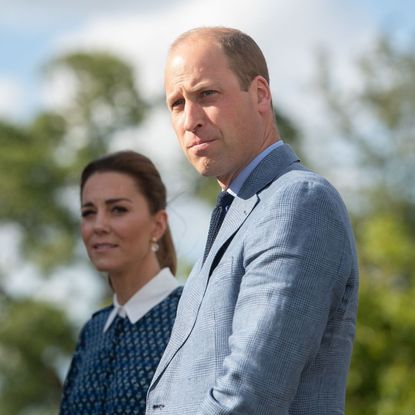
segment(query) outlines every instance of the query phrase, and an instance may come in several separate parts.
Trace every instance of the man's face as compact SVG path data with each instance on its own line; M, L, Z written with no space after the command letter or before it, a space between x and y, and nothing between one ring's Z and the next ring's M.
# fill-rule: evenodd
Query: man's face
M214 43L199 38L187 40L178 45L170 54L167 62L165 76L166 99L172 118L172 123L181 146L188 159L201 175L217 177L222 186L227 187L234 177L259 153L260 141L259 133L260 119L257 107L257 92L254 81L246 92L242 90L237 77L229 68L228 61L222 50Z

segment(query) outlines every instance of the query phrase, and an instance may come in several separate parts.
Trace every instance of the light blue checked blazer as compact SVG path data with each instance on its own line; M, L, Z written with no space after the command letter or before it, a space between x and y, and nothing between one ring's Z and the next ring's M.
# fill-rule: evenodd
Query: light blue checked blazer
M169 343L154 376L147 397L147 415L301 415L339 415L344 413L345 388L355 332L358 292L358 271L354 240L347 211L337 191L322 177L305 169L287 144L269 153L250 175L229 210L205 263L198 262L190 274L180 301L176 320Z

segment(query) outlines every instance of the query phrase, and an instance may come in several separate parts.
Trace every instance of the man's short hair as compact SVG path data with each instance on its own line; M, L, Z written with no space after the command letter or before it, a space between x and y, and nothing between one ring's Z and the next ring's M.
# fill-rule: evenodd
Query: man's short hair
M263 77L269 84L269 74L265 58L261 50L255 41L248 35L237 29L224 27L199 27L185 32L178 37L171 46L170 51L184 41L193 38L198 38L211 39L217 43L219 47L223 50L228 59L230 69L234 72L238 79L242 90L248 90L251 83L254 78L259 75Z

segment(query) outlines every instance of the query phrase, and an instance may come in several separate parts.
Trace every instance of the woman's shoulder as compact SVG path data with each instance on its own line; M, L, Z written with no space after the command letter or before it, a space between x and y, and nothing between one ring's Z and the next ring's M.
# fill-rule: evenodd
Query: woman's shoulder
M176 305L177 306L178 301L179 301L182 294L183 288L184 287L180 285L172 291L162 302L163 303L172 303Z
M95 331L97 330L102 331L107 320L109 315L113 308L113 305L110 305L98 310L94 312L90 318L85 324L82 331L85 333L88 332Z
M183 286L179 286L173 290L170 294L155 307L155 309L158 309L161 313L166 312L171 315L175 315L181 295L183 290Z
M170 298L170 296L176 298L180 298L181 295L184 287L183 285L179 285L175 290L173 290L169 296Z
M96 319L98 319L107 318L114 306L112 304L108 306L107 306L96 311L92 314L90 321Z

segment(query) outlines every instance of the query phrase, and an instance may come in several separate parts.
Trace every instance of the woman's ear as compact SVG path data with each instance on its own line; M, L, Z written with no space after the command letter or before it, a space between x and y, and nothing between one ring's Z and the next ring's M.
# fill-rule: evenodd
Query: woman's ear
M168 218L168 216L166 210L161 210L157 212L153 215L154 230L153 228L153 230L152 237L156 239L157 241L161 239L167 228Z

